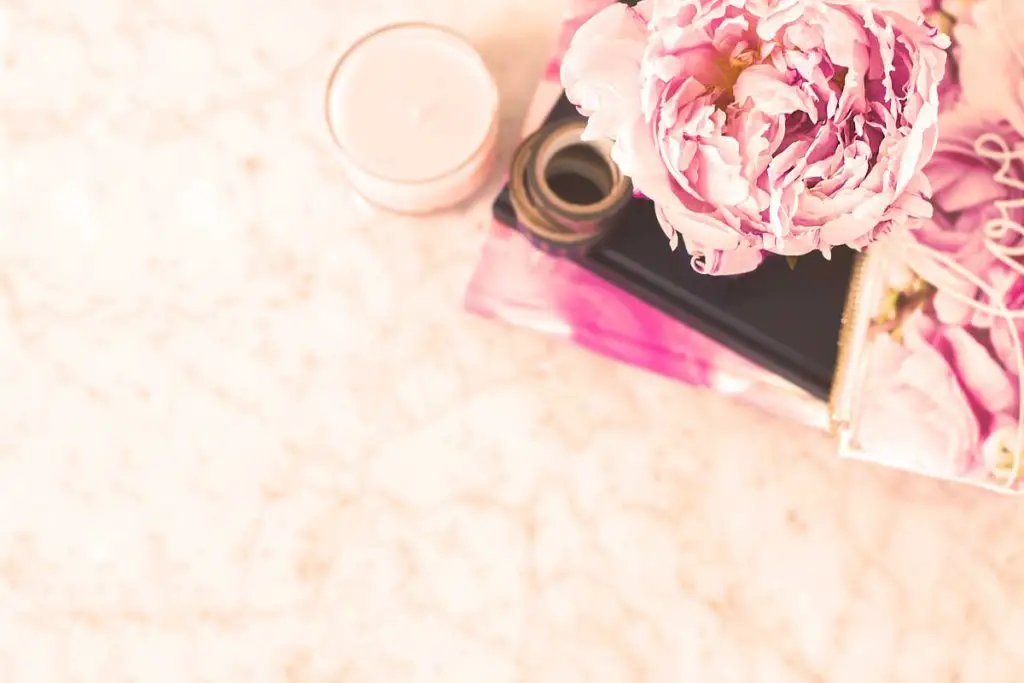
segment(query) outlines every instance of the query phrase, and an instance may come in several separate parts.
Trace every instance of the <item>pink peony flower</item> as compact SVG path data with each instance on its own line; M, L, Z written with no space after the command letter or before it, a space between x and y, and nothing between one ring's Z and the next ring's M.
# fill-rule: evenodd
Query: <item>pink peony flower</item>
M937 352L948 365L964 393L982 428L986 433L993 425L994 417L1017 407L1017 385L1012 382L999 362L968 328L943 325L921 310L911 317L904 327L904 346L910 351L916 353Z
M1024 4L1018 0L978 0L970 6L970 21L958 24L955 35L959 44L959 73L963 100L976 108L1009 121L1020 134L1024 136L1024 29Z
M869 377L861 392L871 399L864 402L859 420L858 439L866 452L889 453L901 458L927 458L927 462L906 463L910 468L936 474L954 473L962 474L968 471L973 451L978 447L981 436L978 420L967 397L946 360L936 351L928 349L913 351L898 344L888 336L881 335L872 342L868 351Z
M934 155L925 170L932 186L934 214L914 235L919 242L947 256L985 279L1000 263L986 244L985 226L1001 218L1003 209L997 202L1024 199L1024 157L1016 161L998 159L979 155L975 147L978 140L987 135L997 135L1006 142L1008 148L1024 155L1024 136L1018 134L1008 122L997 120L968 106L961 106L940 116L941 135ZM969 307L940 291L935 302L940 320L948 324L964 324L972 317ZM1004 205L1008 219L1024 226L1024 200L1014 206ZM962 294L974 296L977 290L966 281L955 288ZM1008 171L1018 182L1016 187L1000 174L1006 161L1010 161ZM1019 236L1011 230L1001 243L1010 246L1019 242Z
M795 256L818 250L827 256L834 246L846 244L859 249L892 229L930 216L929 185L920 171L931 156L937 137L938 87L945 65L947 38L923 23L916 2L845 0L643 0L633 9L619 3L599 13L578 31L563 62L561 77L568 97L589 120L586 137L614 139L614 157L638 190L656 203L659 219L674 249L681 237L698 270L716 274L745 272L760 264L762 250Z
M866 405L861 438L868 445L893 447L894 438L909 452L919 453L940 464L940 470L962 474L970 467L984 436L1005 423L1003 417L1017 407L1017 387L991 353L966 328L941 325L923 309L910 315L903 327L904 342L901 346L887 336L878 336L870 345L868 382L863 391L872 398Z

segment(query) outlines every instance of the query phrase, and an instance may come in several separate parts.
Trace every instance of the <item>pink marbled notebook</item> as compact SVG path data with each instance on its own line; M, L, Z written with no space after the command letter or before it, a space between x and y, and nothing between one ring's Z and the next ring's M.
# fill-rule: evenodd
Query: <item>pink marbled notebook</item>
M695 385L737 396L784 416L823 428L827 427L827 413L824 404L789 383L703 335L619 289L572 262L536 250L521 234L494 221L465 297L465 306L473 313L560 336L598 353ZM613 2L609 0L571 0L558 42L526 115L524 136L540 125L562 93L559 74L561 58L577 28L591 16Z

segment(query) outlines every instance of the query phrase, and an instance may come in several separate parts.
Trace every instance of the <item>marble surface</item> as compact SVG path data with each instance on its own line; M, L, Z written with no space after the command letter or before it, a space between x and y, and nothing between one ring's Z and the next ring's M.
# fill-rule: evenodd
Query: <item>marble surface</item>
M419 682L1010 683L1024 671L1024 513L1018 500L837 459L829 439L709 394L623 367L549 339L471 318L459 306L487 216L486 201L429 221L381 216L358 201L346 184L322 124L322 89L333 58L361 32L395 18L430 18L466 32L482 49L503 87L505 157L558 25L558 3L535 0L305 0L7 0L0 6L4 137L0 262L0 679L6 683L342 683Z

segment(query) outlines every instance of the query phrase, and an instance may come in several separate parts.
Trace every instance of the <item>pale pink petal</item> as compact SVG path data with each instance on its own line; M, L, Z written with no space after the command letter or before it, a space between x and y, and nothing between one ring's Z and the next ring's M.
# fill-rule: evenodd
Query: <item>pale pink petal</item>
M748 99L753 101L759 110L769 116L777 116L799 111L811 112L816 110L816 106L811 96L799 88L787 83L787 76L766 65L757 65L746 68L740 75L734 87L734 95L737 103L743 105Z
M953 364L968 395L987 412L996 413L1007 410L1016 405L1018 397L1016 384L1011 382L1001 367L986 349L963 327L951 327L946 330L945 337L951 348Z
M588 127L588 136L614 138L618 128L626 125L639 112L640 67L646 36L644 25L626 5L616 3L603 10L588 21L577 31L563 60L561 68L561 79L568 98L587 116L595 121Z

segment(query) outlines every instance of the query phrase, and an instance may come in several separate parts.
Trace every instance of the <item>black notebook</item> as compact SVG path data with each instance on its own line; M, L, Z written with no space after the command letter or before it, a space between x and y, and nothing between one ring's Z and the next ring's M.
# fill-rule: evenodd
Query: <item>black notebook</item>
M674 252L656 219L651 201L635 198L623 213L618 226L608 236L584 254L571 256L579 265L820 398L827 401L837 358L841 322L856 253L846 247L833 249L831 261L816 253L800 257L794 270L783 257L768 257L755 272L735 277L720 277L698 274L691 269L690 256L681 245ZM516 216L506 187L495 202L494 212L499 221L515 228ZM581 116L563 95L545 122Z

